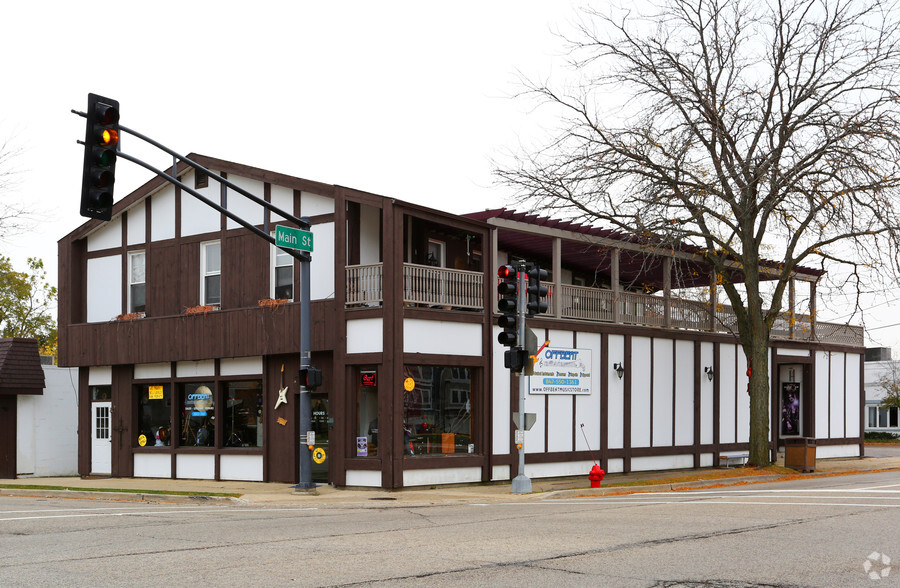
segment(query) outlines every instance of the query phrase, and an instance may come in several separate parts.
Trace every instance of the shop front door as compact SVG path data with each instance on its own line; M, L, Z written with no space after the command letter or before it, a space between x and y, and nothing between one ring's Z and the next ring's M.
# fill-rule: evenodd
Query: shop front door
M315 443L311 471L312 481L319 483L329 483L329 460L330 456L329 439L329 434L332 422L328 412L328 394L313 394L311 397L312 413L311 427L315 434Z
M91 465L91 474L111 475L111 402L92 402Z

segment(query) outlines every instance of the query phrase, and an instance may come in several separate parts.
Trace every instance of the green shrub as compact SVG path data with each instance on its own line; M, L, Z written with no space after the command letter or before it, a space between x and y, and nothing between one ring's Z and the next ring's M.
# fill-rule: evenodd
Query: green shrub
M865 432L865 441L893 441L900 440L900 435L888 432Z

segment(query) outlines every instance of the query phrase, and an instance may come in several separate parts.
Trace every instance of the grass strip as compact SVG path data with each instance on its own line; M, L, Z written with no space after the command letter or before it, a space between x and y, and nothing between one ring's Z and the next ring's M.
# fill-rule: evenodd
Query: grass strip
M0 489L19 489L42 490L69 491L103 492L110 493L146 494L155 495L201 496L226 497L239 497L243 494L237 493L220 493L166 490L124 489L107 488L58 486L15 484L0 484Z

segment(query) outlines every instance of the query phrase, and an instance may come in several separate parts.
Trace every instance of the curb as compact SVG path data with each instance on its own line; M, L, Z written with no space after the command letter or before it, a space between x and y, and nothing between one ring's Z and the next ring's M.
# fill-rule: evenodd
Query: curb
M786 477L778 474L753 476L716 479L698 480L686 482L680 482L634 486L614 486L603 488L588 488L556 491L546 497L550 499L564 499L564 498L624 495L638 493L669 492L674 491L718 487L735 486L756 483L774 482Z

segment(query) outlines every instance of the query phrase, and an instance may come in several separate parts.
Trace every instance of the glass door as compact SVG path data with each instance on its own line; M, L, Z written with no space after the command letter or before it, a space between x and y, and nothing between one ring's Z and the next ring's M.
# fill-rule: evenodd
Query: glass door
M311 399L311 426L315 434L315 442L312 459L311 476L313 482L326 483L330 482L328 473L330 452L329 443L329 433L334 421L328 414L328 394L312 394Z

